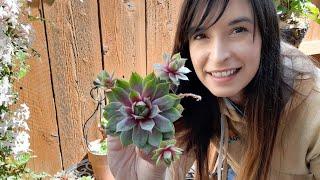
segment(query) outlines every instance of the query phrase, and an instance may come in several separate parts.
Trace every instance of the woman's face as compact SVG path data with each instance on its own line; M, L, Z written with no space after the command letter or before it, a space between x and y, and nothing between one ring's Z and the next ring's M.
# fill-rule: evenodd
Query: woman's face
M219 21L208 29L203 32L196 32L189 40L189 45L191 60L197 75L201 82L217 97L228 97L236 102L240 103L243 90L254 77L258 70L260 61L261 39L260 33L257 27L254 30L254 18L251 6L247 0L230 0L230 1Z

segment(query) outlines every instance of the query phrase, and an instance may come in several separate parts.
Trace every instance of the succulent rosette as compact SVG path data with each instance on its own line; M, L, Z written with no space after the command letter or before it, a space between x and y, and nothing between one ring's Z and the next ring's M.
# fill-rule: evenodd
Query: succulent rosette
M135 144L139 148L148 152L159 147L161 142L166 140L173 139L175 131L173 123L180 118L183 108L180 104L181 98L175 94L169 92L170 83L163 81L156 77L154 72L143 78L136 73L132 73L129 82L122 80L117 80L111 92L107 93L109 104L105 107L104 115L108 122L106 129L108 134L119 135L123 145Z
M115 79L113 79L113 74L111 75L109 75L109 73L105 71L101 71L98 75L97 79L93 82L94 85L99 88L111 88L113 87L115 83Z
M180 83L179 79L180 80L189 80L187 76L185 74L192 72L186 67L184 67L187 59L181 57L180 53L174 54L171 58L170 54L165 53L163 57L165 64L155 64L154 67L156 73L158 77L162 80L170 81L173 85L178 86Z
M159 148L154 151L154 154L151 159L156 161L156 165L161 164L159 163L163 162L168 166L174 161L180 158L180 154L181 155L183 151L181 148L175 147L176 142L174 139L170 139L172 140L162 141L160 144Z

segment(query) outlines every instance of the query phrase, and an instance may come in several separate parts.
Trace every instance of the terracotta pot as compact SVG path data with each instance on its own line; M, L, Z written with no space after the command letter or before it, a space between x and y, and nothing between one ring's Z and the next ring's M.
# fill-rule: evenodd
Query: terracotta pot
M112 174L109 167L107 159L107 155L103 155L95 153L89 150L88 155L88 160L89 160L93 170L94 176L96 180L113 180L115 179ZM99 139L90 143L91 144L96 144L100 142L101 140Z

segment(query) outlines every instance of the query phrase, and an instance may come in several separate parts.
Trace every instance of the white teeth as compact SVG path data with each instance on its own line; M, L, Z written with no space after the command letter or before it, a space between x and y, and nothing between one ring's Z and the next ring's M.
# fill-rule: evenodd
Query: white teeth
M214 72L210 73L213 74L211 75L217 78L221 78L230 76L236 73L237 70L235 69L233 69L231 70L219 72Z

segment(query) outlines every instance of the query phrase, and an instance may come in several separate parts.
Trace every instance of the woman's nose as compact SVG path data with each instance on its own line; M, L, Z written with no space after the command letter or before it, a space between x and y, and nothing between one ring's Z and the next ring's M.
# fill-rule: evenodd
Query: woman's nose
M208 51L209 49L209 59L210 61L214 61L216 63L223 62L229 58L230 58L231 53L226 41L224 41L221 39L216 38L216 39L211 42Z

